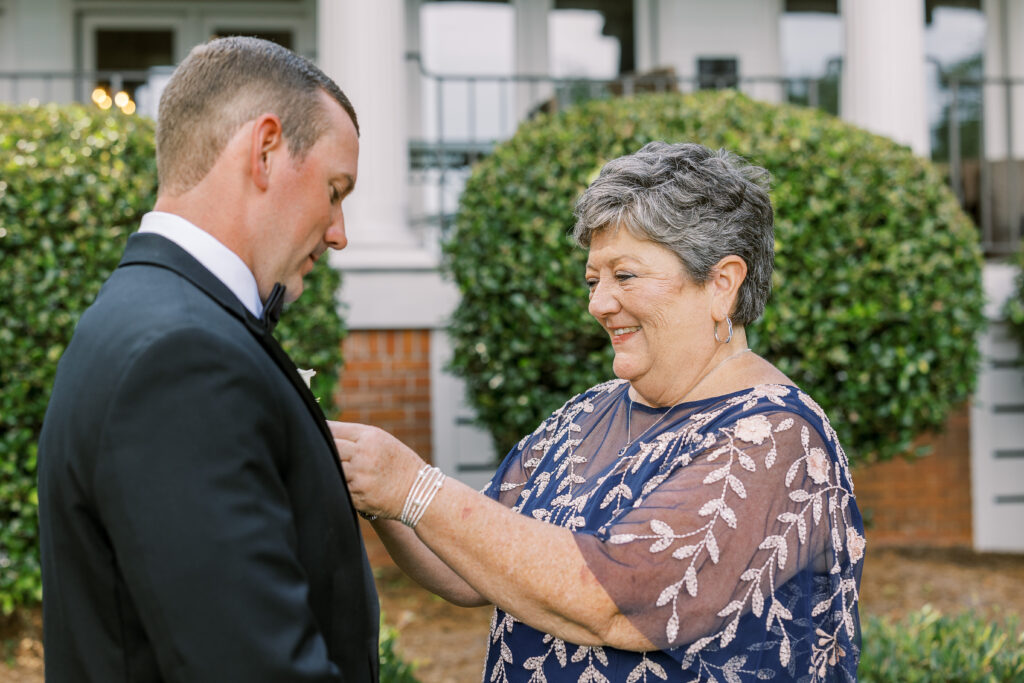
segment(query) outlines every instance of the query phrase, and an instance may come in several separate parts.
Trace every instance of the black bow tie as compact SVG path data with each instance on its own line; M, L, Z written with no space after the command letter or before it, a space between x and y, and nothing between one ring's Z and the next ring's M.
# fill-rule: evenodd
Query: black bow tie
M262 320L268 331L273 331L281 315L286 287L279 283L275 283L264 305Z

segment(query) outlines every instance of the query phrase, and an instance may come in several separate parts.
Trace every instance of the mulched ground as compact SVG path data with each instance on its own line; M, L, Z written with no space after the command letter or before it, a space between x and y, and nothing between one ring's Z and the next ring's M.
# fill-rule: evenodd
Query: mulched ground
M868 550L861 592L862 615L885 615L898 618L927 604L949 614L972 608L993 619L1013 614L1024 620L1024 555L978 554L961 550ZM423 683L474 683L480 681L491 609L483 608L468 609L455 607L419 588L386 562L375 562L382 607L388 621L400 630L398 648L406 658L418 663L417 675ZM0 683L43 683L42 663L41 624L38 611L21 613L0 623Z

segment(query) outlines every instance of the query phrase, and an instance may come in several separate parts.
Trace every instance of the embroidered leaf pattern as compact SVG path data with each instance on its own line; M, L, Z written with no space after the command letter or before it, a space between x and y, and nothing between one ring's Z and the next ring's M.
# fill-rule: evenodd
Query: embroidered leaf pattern
M724 478L728 475L731 468L731 464L727 464L714 470L705 477L702 484L711 484Z
M656 602L656 606L660 607L669 603L678 595L682 582L678 582L663 589Z
M696 569L692 563L687 569L684 576L684 581L687 591L690 595L696 597L698 589Z
M672 555L675 559L684 559L693 555L699 550L699 546L695 545L688 545L677 548Z
M651 519L650 525L653 532L661 536L672 537L675 533L669 525L657 519Z
M763 612L764 606L764 598L759 586L754 586L751 593L751 607L754 615L760 617Z
M717 541L713 532L709 531L705 537L705 542L708 553L713 563L718 563L720 555Z
M517 446L486 492L520 513L577 532L585 562L618 605L624 599L631 613L643 614L655 631L644 635L661 647L678 647L681 654L647 653L574 645L527 628L497 609L485 675L494 683L516 680L602 683L628 672L627 683L662 681L832 680L855 676L858 587L853 568L863 557L863 533L852 492L848 461L820 407L793 386L765 385L740 393L703 402L665 418L660 431L636 440L615 457L587 446L590 433L609 434L605 421L621 418L625 383L613 380L570 400ZM817 573L807 558L824 551L827 573ZM615 573L602 575L602 568L617 568L626 581L618 586Z

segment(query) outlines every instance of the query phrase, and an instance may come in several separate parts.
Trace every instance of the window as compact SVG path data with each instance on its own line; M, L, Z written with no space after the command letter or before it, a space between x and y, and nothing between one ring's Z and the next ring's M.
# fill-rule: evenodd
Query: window
M738 60L734 58L698 58L698 88L703 89L719 89L736 88L738 84Z
M97 79L92 96L93 101L104 110L116 105L128 114L135 113L136 90L147 82L146 71L152 67L174 65L174 34L173 30L113 29L96 29L95 34L96 69L101 72L124 72L128 73L105 74Z

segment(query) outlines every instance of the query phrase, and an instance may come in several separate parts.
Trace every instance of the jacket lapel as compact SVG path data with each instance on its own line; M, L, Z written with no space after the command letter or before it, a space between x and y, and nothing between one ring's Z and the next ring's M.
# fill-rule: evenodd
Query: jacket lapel
M326 418L310 389L306 385L290 358L273 336L265 322L248 314L245 320L247 326L275 362L284 372L293 386L299 393L321 432L328 444L334 464L343 481L344 477L339 458L333 438L327 425Z
M333 438L326 424L326 418L312 393L298 373L294 364L274 337L267 323L251 314L228 287L177 244L159 235L146 233L136 233L129 237L119 268L134 265L146 265L164 268L173 271L189 281L215 301L229 314L240 320L259 342L282 371L299 394L326 441L335 467L345 484L343 473ZM349 497L350 508L354 511Z

